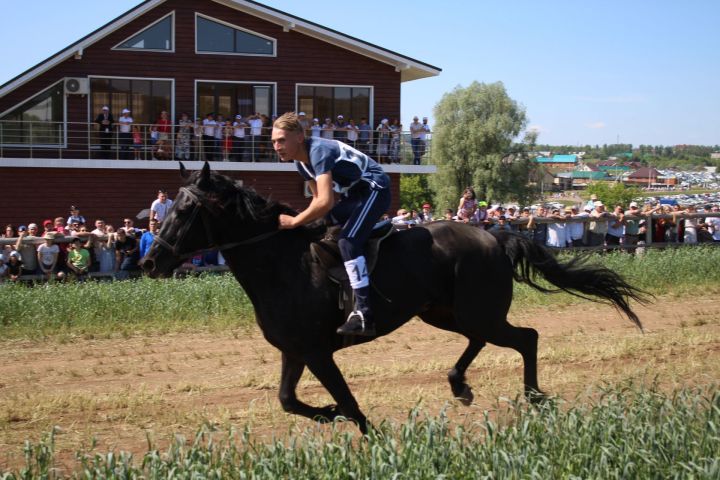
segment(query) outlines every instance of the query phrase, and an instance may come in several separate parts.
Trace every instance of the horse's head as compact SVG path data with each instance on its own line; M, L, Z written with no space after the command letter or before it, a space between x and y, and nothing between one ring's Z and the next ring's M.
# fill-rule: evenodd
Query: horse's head
M258 231L259 216L267 202L251 190L242 188L235 180L211 171L207 161L202 169L190 175L180 163L181 175L188 180L187 184L181 187L148 252L142 261L143 270L152 277L167 276L185 260L200 251L212 248L224 249L242 243L244 237L248 238ZM277 230L277 220L266 222L263 228Z

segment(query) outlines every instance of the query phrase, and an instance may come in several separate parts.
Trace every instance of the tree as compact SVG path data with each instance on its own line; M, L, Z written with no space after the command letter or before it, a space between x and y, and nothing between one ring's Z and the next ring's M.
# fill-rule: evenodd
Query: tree
M400 207L408 209L417 209L419 212L423 203L432 201L432 192L428 184L428 176L417 174L404 174L400 176Z
M605 204L607 209L611 210L615 205L619 204L627 208L630 202L635 198L642 196L641 190L636 187L628 187L621 183L614 183L611 185L606 182L594 182L589 185L587 189L588 193L597 195L597 198Z
M453 91L446 93L434 109L435 122L432 147L438 171L431 179L431 184L436 194L436 207L441 208L454 208L464 188L473 186L480 199L498 201L513 199L523 201L532 196L534 189L527 184L534 165L527 154L523 155L526 149L513 145L513 141L526 126L526 116L524 108L508 96L504 86L501 82L490 84L474 82L466 88L458 86ZM529 139L534 143L536 133Z

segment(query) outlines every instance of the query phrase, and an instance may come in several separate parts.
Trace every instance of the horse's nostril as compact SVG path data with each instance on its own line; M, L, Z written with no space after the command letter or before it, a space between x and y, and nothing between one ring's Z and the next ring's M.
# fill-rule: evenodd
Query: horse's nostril
M145 272L150 272L154 270L155 269L155 265L154 260L150 259L151 258L147 258L142 261L142 267Z

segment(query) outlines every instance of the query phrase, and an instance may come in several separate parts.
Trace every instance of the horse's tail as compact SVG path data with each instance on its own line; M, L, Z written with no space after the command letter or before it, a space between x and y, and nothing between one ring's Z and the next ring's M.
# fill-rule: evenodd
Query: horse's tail
M526 283L539 291L550 293L561 291L595 302L611 304L621 311L642 330L642 324L629 305L629 300L632 299L642 304L647 304L647 293L629 284L617 273L603 266L585 264L586 256L579 256L562 263L558 261L552 251L519 234L505 231L492 232L511 261L515 280ZM536 283L535 279L538 272L558 289L548 289Z

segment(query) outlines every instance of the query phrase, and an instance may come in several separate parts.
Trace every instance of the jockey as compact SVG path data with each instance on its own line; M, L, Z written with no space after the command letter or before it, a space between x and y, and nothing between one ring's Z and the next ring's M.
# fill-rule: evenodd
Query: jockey
M326 216L332 224L343 225L338 244L355 297L354 309L345 323L337 329L337 333L344 335L375 336L375 326L369 300L369 280L364 253L366 242L375 224L388 209L391 201L390 180L378 163L363 153L339 141L315 137L305 138L303 127L295 113L289 112L276 119L273 125L272 136L273 147L282 161L294 161L299 172L307 181L312 194L310 206L296 216L279 215L279 229L290 229L307 224ZM341 195L340 200L335 205L333 190Z

